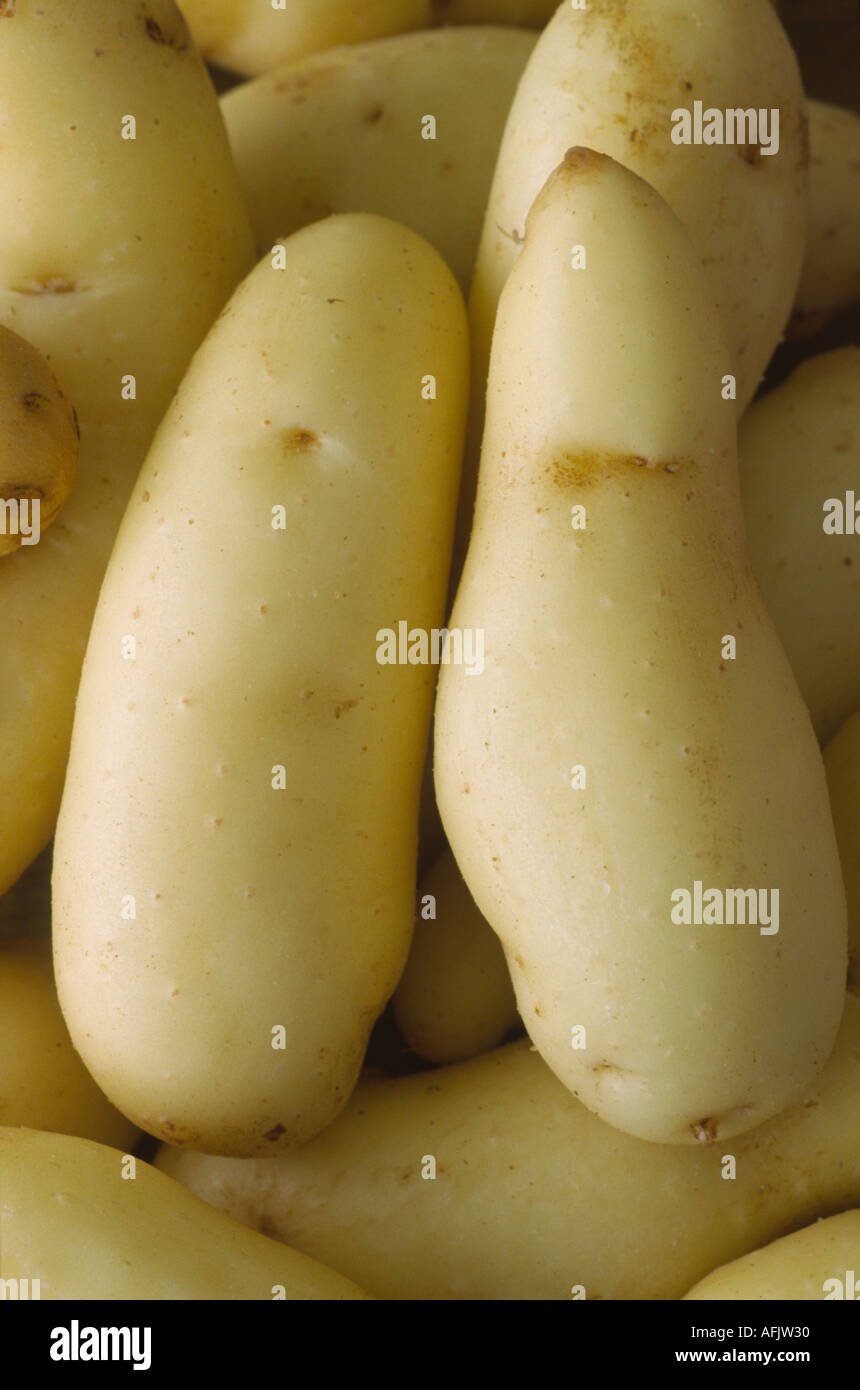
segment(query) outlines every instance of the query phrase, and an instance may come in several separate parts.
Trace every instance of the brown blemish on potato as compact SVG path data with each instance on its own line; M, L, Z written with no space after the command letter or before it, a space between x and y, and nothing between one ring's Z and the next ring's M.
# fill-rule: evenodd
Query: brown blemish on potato
M642 475L676 474L681 471L685 460L658 461L639 456L625 456L607 452L587 451L580 454L565 453L552 460L543 470L556 486L563 489L572 488L580 489L623 476L632 472Z
M526 237L515 228L510 231L508 231L496 222L496 227L502 235L513 242L517 245L522 245Z
M281 438L285 452L289 452L311 448L319 443L318 437L311 431L301 428L292 428L282 431Z
M757 166L763 164L763 155L762 157L760 146L756 144L739 144L736 145L736 151L740 158L752 166Z
M17 6L17 0L0 0L0 17L15 17Z
M339 719L343 713L347 712L357 706L359 702L356 698L342 701L336 704L334 708L334 715L335 719Z
M282 1124L278 1123L265 1133L264 1132L263 1138L270 1142L275 1142L286 1132L285 1128Z
M187 25L177 11L176 16L177 23L173 29L167 30L156 20L151 15L145 15L145 28L147 36L152 42L158 45L172 48L177 52L184 52L189 46L189 31Z
M578 146L567 149L563 161L563 166L566 172L575 174L580 177L596 174L602 168L610 162L606 156L583 146Z
M715 1119L711 1118L705 1118L691 1125L690 1129L697 1141L703 1144L712 1144L717 1139L717 1123Z
M76 282L64 275L50 275L40 279L34 278L20 283L11 287L14 293L37 296L49 294L64 294L73 292L78 289Z
M258 1218L256 1227L257 1231L265 1236L275 1239L279 1239L279 1231L277 1226L264 1211Z
M31 392L21 397L22 403L27 410L34 411L40 410L43 404L50 404L47 397L37 392Z
M19 500L38 499L43 499L46 495L43 489L37 485L25 483L11 483L5 485L4 492L7 499L15 498Z
M384 114L384 108L380 103L376 103L367 114L365 119L368 124L376 124L381 120Z

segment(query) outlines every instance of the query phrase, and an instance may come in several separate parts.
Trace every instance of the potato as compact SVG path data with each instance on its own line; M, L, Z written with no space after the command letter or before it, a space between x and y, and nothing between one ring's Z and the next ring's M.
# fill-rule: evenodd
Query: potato
M155 1163L206 1200L250 1226L259 1227L345 1272L379 1297L403 1299L567 1299L580 1288L589 1299L678 1299L708 1272L805 1223L860 1202L860 999L849 995L839 1042L816 1087L793 1107L726 1147L654 1146L608 1127L571 1096L525 1041L455 1066L391 1081L363 1081L337 1123L301 1152L278 1160L230 1161L162 1147Z
M521 250L527 214L542 185L570 147L584 146L607 154L638 174L660 193L684 224L705 266L730 353L722 372L733 374L739 415L751 400L789 316L800 274L808 212L808 153L805 103L797 61L768 0L632 0L620 8L616 0L591 0L585 11L561 4L533 50L511 106L489 196L470 294L471 377L476 385L486 381L499 294ZM674 144L675 112L694 113L696 100L706 109L779 111L779 152L763 155L759 144ZM454 550L453 577L460 575L472 525L485 404L484 391L473 388ZM778 215L780 236L774 238L774 218Z
M67 759L74 704L86 640L105 566L129 492L158 423L194 350L232 289L251 263L253 244L212 85L175 5L168 0L76 0L44 0L7 10L0 20L0 205L8 211L0 227L0 320L43 353L77 412L81 435L77 481L63 512L37 545L5 557L0 568L0 600L4 617L0 678L4 709L0 747L0 893L4 893L45 845L53 831Z
M29 342L0 325L0 557L20 547L38 544L41 534L54 520L70 493L76 471L79 436L74 410L65 397L45 358Z
M346 214L304 229L264 260L245 281L198 353L149 453L116 544L90 637L54 854L54 936L59 995L74 1043L106 1094L141 1127L176 1144L236 1155L274 1153L307 1140L335 1117L354 1086L372 1024L393 992L405 962L413 923L419 793L436 669L380 662L382 628L433 629L443 615L468 387L467 326L462 295L438 254L413 231L371 214ZM122 644L132 639L137 657L124 662ZM107 739L104 710L114 711Z
M73 1135L126 1149L137 1143L138 1131L102 1095L72 1046L56 997L49 936L5 941L0 947L0 1126L21 1126Z
M418 887L418 913L407 966L392 1000L396 1024L409 1047L426 1060L442 1063L460 1061L497 1046L518 1021L517 1009L507 964L498 940L472 900L452 854L447 849L426 875Z
M438 248L466 291L471 277L492 174L510 102L537 35L530 31L501 28L468 28L415 33L325 52L278 68L266 76L233 89L221 100L224 118L260 251L268 249L274 240L332 212L362 211L383 214L414 228ZM435 129L424 121L432 115Z
M860 1209L854 1209L796 1232L713 1272L685 1295L685 1300L797 1300L860 1299Z
M786 381L756 402L742 421L739 434L740 473L744 514L753 569L821 741L827 741L860 705L860 493L860 347L848 346L805 360Z
M726 357L713 300L691 243L667 204L631 172L601 154L574 149L552 175L530 213L525 247L503 292L496 324L475 527L450 627L484 634L485 670L474 680L462 664L441 667L435 716L436 795L449 842L476 904L503 942L523 1020L535 1046L564 1083L608 1123L658 1143L724 1140L761 1122L795 1100L821 1069L836 1036L846 982L845 901L821 758L800 694L750 571L737 484L734 405L720 396ZM588 271L572 270L570 247L588 245Z
M860 296L860 114L822 101L810 100L808 104L810 148L810 208L806 252L789 331L790 336L798 338L816 333L837 313L851 306Z
M32 1281L38 1280L41 1300L272 1300L354 1300L368 1297L350 1281L310 1259L262 1235L244 1230L147 1164L89 1140L25 1129L1 1128L0 1133L0 1189L3 1195L3 1221L0 1248L0 1278L18 1281L18 1296L32 1296ZM20 1280L27 1280L27 1295L21 1293Z
M342 45L351 45L443 24L474 25L508 25L540 28L550 20L558 0L375 0L370 4L347 0L279 0L279 4L250 4L245 0L185 0L182 7L201 50L210 61L248 76L267 72L278 65ZM492 98L485 88L481 90L481 101Z
M586 11L562 3L532 53L511 108L488 203L470 307L475 350L475 381L485 380L495 311L501 290L520 249L528 209L569 146L585 145L619 160L656 188L682 221L706 267L727 339L740 412L752 397L790 313L804 253L807 212L806 114L799 70L785 33L766 0L632 0L620 8L616 0L591 0ZM673 144L674 111L692 111L697 100L706 108L779 110L779 152L764 155L757 144Z
M823 756L848 905L849 960L848 988L860 993L860 710L849 718L825 748Z

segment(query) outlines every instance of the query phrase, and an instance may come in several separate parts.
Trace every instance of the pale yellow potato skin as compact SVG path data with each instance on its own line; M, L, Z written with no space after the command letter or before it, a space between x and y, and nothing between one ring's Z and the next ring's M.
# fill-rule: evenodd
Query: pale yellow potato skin
M755 1252L717 1270L698 1283L685 1296L685 1301L764 1300L824 1301L835 1297L834 1287L827 1281L840 1280L843 1290L854 1282L850 1270L860 1277L860 1210L854 1209L790 1234Z
M848 947L849 957L848 988L860 993L860 710L848 719L836 735L825 747L823 755L834 825L839 849L848 907Z
M276 68L265 76L236 87L222 98L222 109L239 175L261 253L276 239L333 212L372 211L414 227L440 251L466 292L470 281L496 157L511 99L537 37L534 32L498 26L419 32L336 49ZM436 120L436 139L422 139L422 119L429 114Z
M552 16L558 0L371 0L286 0L282 9L273 9L269 3L250 3L246 0L186 0L182 7L198 45L210 61L247 76L261 75L280 64L343 45L353 45L439 25L503 25L541 28Z
M38 1280L41 1300L271 1300L278 1285L287 1300L356 1300L368 1298L355 1284L317 1262L262 1235L245 1230L139 1159L134 1178L121 1176L129 1160L121 1151L84 1139L20 1128L1 1128L0 1133L0 1278Z
M708 285L690 241L667 205L635 175L601 154L572 150L530 211L525 247L503 292L496 326L474 531L450 626L485 631L485 670L476 678L452 663L441 667L435 715L435 774L438 804L451 848L480 910L502 939L524 1024L543 1057L569 1089L608 1123L655 1142L683 1143L744 1132L791 1103L818 1075L834 1042L846 984L846 908L822 762L809 718L748 564L737 478L734 404L719 389L727 358ZM672 893L702 886L780 892L779 933L763 936L758 925L682 925L672 921ZM588 269L570 269L570 247L587 244ZM724 635L737 639L737 659L723 659ZM572 529L575 506L586 506L587 528ZM585 768L586 788L573 787L572 769Z
M792 336L799 337L818 331L835 314L849 307L860 299L860 114L829 103L810 99L808 103L810 150L809 223L805 256L790 327Z
M466 1059L497 1046L518 1021L517 1008L509 972L500 943L472 899L450 850L446 850L419 883L417 916L408 961L392 1002L396 1023L409 1048L429 1061L448 1063ZM435 919L422 916L426 897L435 899Z
M75 1052L59 1007L54 983L50 938L45 934L0 943L0 1126L22 1126L76 1136L127 1149L140 1138L137 1129L107 1101Z
M741 423L738 439L742 498L752 567L821 741L827 741L860 705L860 535L824 533L824 503L838 497L844 506L848 490L860 501L860 347L848 346L805 360L785 382L754 403Z
M703 261L722 318L732 368L738 376L738 411L751 399L788 318L797 285L805 245L807 210L807 159L805 103L796 59L769 0L632 0L591 0L583 12L562 3L541 35L526 68L510 112L488 204L470 304L476 380L485 380L495 310L501 289L517 257L528 211L542 186L569 146L584 145L612 156L655 187L682 221ZM717 108L780 108L779 153L751 162L736 146L676 145L671 142L672 112L697 100Z
M235 1161L161 1148L156 1165L240 1221L267 1231L345 1272L379 1298L566 1300L578 1284L590 1299L680 1299L704 1274L817 1217L856 1205L860 1199L860 999L849 996L839 1040L818 1084L795 1105L727 1146L653 1146L605 1125L572 1097L524 1040L459 1065L392 1081L363 1081L337 1123L301 1152L279 1160ZM426 1156L436 1157L436 1178L421 1178ZM729 1153L736 1159L736 1178L723 1178Z
M66 501L74 480L77 464L79 436L73 407L65 397L45 358L26 340L0 325L0 500L27 499L39 501L39 525L41 533L51 524ZM21 545L21 535L9 529L0 535L0 556L11 553Z
M467 323L462 295L438 254L417 233L370 214L347 214L299 231L284 244L285 270L265 257L242 285L199 351L154 442L123 523L95 617L78 702L72 750L54 852L54 941L59 994L74 1043L106 1094L145 1130L176 1143L234 1155L274 1153L307 1140L337 1115L357 1079L370 1028L393 991L406 959L413 921L419 793L436 667L377 663L377 632L389 626L441 627L468 391ZM121 660L123 634L135 636L137 659ZM436 400L422 400L422 378L436 375ZM136 922L120 918L126 894L136 898ZM285 529L271 527L274 506L285 507ZM272 1029L285 1027L285 1049L273 1048ZM278 765L286 769L285 790L272 787Z
M0 48L0 207L0 320L42 352L77 412L81 435L77 480L64 510L39 543L5 558L0 566L2 729L0 740L0 893L5 892L50 839L59 805L80 668L100 583L129 492L158 423L197 344L253 258L253 242L212 85L176 7L167 0L118 0L107 7L101 0L39 0L4 15ZM136 116L137 140L121 139L121 119ZM136 376L136 400L121 399L125 375Z

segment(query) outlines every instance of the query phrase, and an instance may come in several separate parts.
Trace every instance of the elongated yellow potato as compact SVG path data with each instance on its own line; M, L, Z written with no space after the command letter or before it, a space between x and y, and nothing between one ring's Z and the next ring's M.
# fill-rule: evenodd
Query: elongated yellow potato
M498 1045L517 1023L517 1007L507 965L500 943L474 903L450 850L446 850L423 878L418 888L418 912L408 961L392 1002L396 1023L409 1048L429 1061L448 1063L466 1059Z
M537 39L533 32L497 26L420 32L334 49L278 68L257 80L239 85L222 98L222 109L239 175L261 253L280 237L333 212L362 211L383 214L414 228L438 249L466 291L471 277L489 189L506 117L518 80Z
M485 379L495 311L501 289L518 255L529 207L569 146L584 145L615 158L654 186L681 219L705 265L723 323L740 411L751 398L790 314L804 252L807 212L806 114L798 65L778 18L766 0L631 0L591 0L583 11L563 2L541 35L525 71L510 112L489 199L470 306L478 381ZM726 110L767 112L766 130L757 123L757 138L730 143ZM721 112L723 144L703 143L706 111ZM689 132L674 114L683 110L689 114ZM673 136L690 135L690 144L674 143ZM708 119L709 130L720 134L715 118ZM695 123L696 102L701 103L701 123ZM779 110L778 128L774 128L771 111ZM745 120L740 137L747 136L752 132Z
M0 325L0 557L23 545L38 545L41 533L53 522L68 497L76 473L79 437L73 406L68 402L45 358L26 340Z
M172 1142L235 1155L276 1152L309 1139L336 1116L355 1083L371 1026L395 987L406 958L413 919L419 789L436 674L431 664L386 664L384 629L432 630L442 621L468 389L467 329L462 295L438 254L412 230L371 214L336 216L297 233L249 275L198 352L148 456L121 530L95 618L78 701L73 744L54 852L54 941L59 994L74 1043L106 1094L143 1128Z
M541 28L555 11L557 0L375 0L370 4L347 0L282 0L277 4L251 4L246 0L186 0L182 7L201 50L212 62L246 75L259 75L281 64L343 45L350 45L440 25L505 25ZM482 102L487 94L484 88L477 99Z
M848 719L836 735L825 747L823 755L833 818L846 892L848 911L848 950L849 954L848 987L860 994L860 710Z
M738 439L743 507L752 567L821 741L828 740L860 705L860 361L860 347L848 346L807 359L779 386L756 402L741 422Z
M854 1209L800 1230L713 1272L685 1295L686 1300L852 1300L860 1299L860 1209Z
M713 300L691 243L667 204L635 175L601 154L574 149L552 175L530 213L525 246L502 295L494 340L475 526L450 628L483 635L484 673L449 663L441 667L435 718L435 772L438 802L449 842L476 903L503 942L523 1022L543 1057L574 1094L610 1124L659 1143L723 1140L760 1123L792 1102L818 1075L834 1042L846 983L845 901L821 758L805 708L749 567L737 479L734 405L720 393L726 357Z
M0 568L2 731L0 735L0 893L5 892L50 839L59 805L82 659L101 580L129 492L156 428L194 349L253 258L253 244L215 94L179 11L170 0L75 0L40 0L40 4L6 6L0 20L0 305L0 321L42 352L77 412L81 436L76 485L61 514L37 544L5 557Z
M860 300L860 114L826 102L810 100L808 104L810 149L809 223L805 256L790 326L791 336L804 337L819 331L834 315Z
M840 1038L818 1084L794 1106L731 1144L708 1147L654 1146L603 1124L571 1096L524 1041L444 1069L392 1081L363 1081L337 1123L301 1152L278 1160L231 1161L162 1147L155 1163L211 1203L253 1228L259 1227L343 1271L378 1297L405 1299L678 1299L709 1271L823 1215L860 1203L860 999L848 996Z
M20 1126L72 1135L128 1149L140 1138L137 1129L109 1103L93 1081L73 1047L59 1007L54 983L50 937L44 933L0 944L0 1126Z
M242 1228L142 1161L92 1141L22 1128L1 1128L0 1133L0 1277L7 1281L6 1296L37 1297L43 1300L356 1300L368 1297L350 1281L317 1262L270 1239ZM10 1296L8 1281L17 1281Z

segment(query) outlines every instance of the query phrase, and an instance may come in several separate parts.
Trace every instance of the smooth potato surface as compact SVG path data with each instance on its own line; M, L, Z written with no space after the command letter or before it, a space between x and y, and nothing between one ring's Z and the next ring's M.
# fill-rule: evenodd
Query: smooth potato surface
M319 1263L264 1236L246 1230L196 1198L141 1160L135 1160L132 1178L130 1155L88 1140L18 1128L0 1128L0 1276L5 1280L38 1280L41 1300L272 1300L353 1300L367 1297L354 1284Z
M0 321L42 352L77 413L81 436L76 485L61 514L35 547L22 547L0 565L0 608L4 618L0 671L4 715L0 735L0 894L6 891L46 844L54 828L68 755L74 704L89 627L110 551L137 471L191 355L242 274L249 268L254 246L211 81L172 0L75 0L42 0L10 9L0 19L0 207ZM135 116L136 139L123 139L126 115Z
M132 1148L139 1138L138 1130L107 1101L75 1052L59 1007L54 982L50 938L44 934L0 943L0 1126L19 1126L77 1136L124 1149Z
M556 7L556 0L375 0L370 4L349 0L285 0L278 9L267 4L251 4L246 0L185 0L183 7L196 40L208 60L248 76L263 74L280 64L344 45L350 45L441 25L506 25L539 28L548 22Z
M476 904L503 942L524 1024L544 1058L572 1092L607 1122L659 1143L723 1142L792 1104L821 1070L835 1038L845 990L847 912L821 757L806 709L750 568L737 477L735 408L720 392L728 358L710 289L692 244L668 205L630 171L601 154L575 149L551 176L529 215L525 246L505 286L496 323L475 524L450 626L485 633L485 671L476 678L454 663L441 667L435 718L436 793L448 840ZM699 883L725 915L680 921L677 898ZM587 270L571 266L571 247L587 247Z
M718 1301L723 1300L809 1301L839 1298L855 1300L855 1275L860 1272L860 1210L856 1209L819 1222L776 1241L764 1248L717 1270L700 1282L685 1296L686 1300Z
M363 1081L339 1121L304 1150L279 1160L226 1160L162 1147L156 1164L206 1200L254 1228L260 1227L340 1269L379 1297L401 1299L566 1300L579 1285L588 1299L679 1299L707 1273L820 1216L855 1207L860 1199L860 1000L849 995L837 1046L818 1084L785 1112L728 1144L705 1147L655 1146L609 1127L574 1100L524 1040L462 1064L398 1080ZM425 1176L428 1156L435 1159L435 1179Z
M507 114L518 80L537 39L533 32L495 27L420 32L332 50L278 68L253 82L242 84L222 97L222 111L261 254L276 240L331 212L372 211L411 226L436 246L466 292L470 283L489 187ZM435 121L435 130L424 122L428 114Z
M741 423L738 440L742 499L752 567L820 739L826 742L860 705L860 456L860 346L846 346L805 360L782 384L756 401Z
M413 231L371 214L344 214L303 229L285 243L283 270L267 256L244 282L203 344L154 442L123 523L91 632L54 855L54 944L59 994L74 1043L106 1094L142 1128L171 1142L237 1155L273 1153L306 1141L334 1118L355 1084L371 1027L393 991L406 959L413 922L419 794L436 672L432 665L379 663L380 629L441 626L466 410L468 333L462 296L438 253ZM135 659L122 659L126 638L135 642ZM436 377L435 398L425 397L427 374Z

